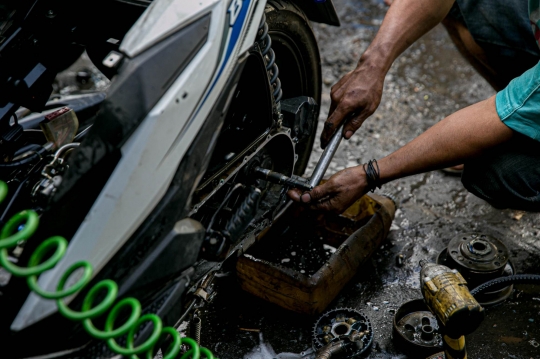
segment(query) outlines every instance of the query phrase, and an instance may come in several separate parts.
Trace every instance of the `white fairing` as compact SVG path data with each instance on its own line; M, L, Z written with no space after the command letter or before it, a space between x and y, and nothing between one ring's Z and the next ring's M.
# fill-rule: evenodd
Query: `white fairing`
M153 1L148 10L141 16L136 25L130 29L122 43L121 48L122 52L132 57L147 49L157 42L161 40L181 28L196 20L202 15L208 13L209 8L213 7L217 3L223 1L215 0L186 0L182 1L174 0L161 0L159 1Z
M94 266L94 275L101 270L151 212L162 197L170 184L178 166L220 94L238 58L253 44L266 0L156 0L141 17L127 35L121 46L122 51L130 56L134 56L172 33L204 15L211 13L211 23L207 42L122 148L122 158L82 224L71 241L66 254L56 267L39 277L39 285L46 290L54 290L59 278L71 264L81 260L88 260ZM44 300L31 293L12 325L11 329L18 331L55 312L57 307L54 301Z

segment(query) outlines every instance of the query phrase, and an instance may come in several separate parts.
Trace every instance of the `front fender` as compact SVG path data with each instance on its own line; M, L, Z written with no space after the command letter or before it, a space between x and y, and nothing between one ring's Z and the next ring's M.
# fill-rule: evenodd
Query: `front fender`
M323 2L315 2L315 0L290 0L294 3L299 7L300 7L310 20L316 22L323 23L335 26L340 26L340 21L335 9L334 5L332 0L327 0Z

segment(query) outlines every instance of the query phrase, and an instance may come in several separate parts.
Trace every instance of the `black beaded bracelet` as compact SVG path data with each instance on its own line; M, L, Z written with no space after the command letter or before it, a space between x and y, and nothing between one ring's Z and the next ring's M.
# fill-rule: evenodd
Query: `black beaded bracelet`
M381 188L380 177L380 170L376 159L375 159L368 161L368 163L364 164L363 163L363 168L366 174L366 176L368 184L368 190L372 192L374 192L376 188Z

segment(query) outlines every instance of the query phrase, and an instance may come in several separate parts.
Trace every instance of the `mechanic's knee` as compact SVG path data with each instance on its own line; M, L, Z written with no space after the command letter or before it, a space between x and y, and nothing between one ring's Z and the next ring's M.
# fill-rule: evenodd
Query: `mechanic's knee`
M484 157L465 163L464 170L462 176L462 182L464 186L469 192L486 201L496 208L508 208L532 211L540 211L540 190L539 183L533 182L525 175L521 175L519 170L512 168L512 158L506 158L503 156L494 158Z
M461 180L463 185L469 192L482 199L488 202L493 206L497 208L504 208L505 206L501 203L499 203L501 197L500 195L503 190L493 179L494 173L484 166L483 170L479 170L478 163L474 162L469 162L465 164Z

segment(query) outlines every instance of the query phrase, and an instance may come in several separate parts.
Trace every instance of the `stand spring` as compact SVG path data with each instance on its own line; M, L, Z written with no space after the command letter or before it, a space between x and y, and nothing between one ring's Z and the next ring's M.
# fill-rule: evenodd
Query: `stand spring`
M201 319L198 315L192 319L192 323L191 334L194 338L198 345L200 345L201 341L201 337L202 323Z
M32 254L26 267L17 266L8 260L8 248L14 247L30 238L38 228L39 222L39 215L34 210L25 210L13 216L0 231L0 264L12 275L25 278L30 289L43 298L56 300L59 312L70 320L81 322L89 335L97 339L106 340L108 346L113 352L134 359L138 358L137 354L143 354L148 359L152 359L154 355L154 348L163 334L171 335L172 343L164 355L165 359L176 358L183 344L187 344L190 348L180 359L199 359L203 355L208 359L214 359L213 354L207 349L199 346L195 340L188 338L181 338L179 333L172 327L164 327L160 318L154 314L148 314L141 316L141 304L137 299L129 297L121 300L114 306L119 288L113 280L102 280L90 289L83 301L82 308L80 312L71 309L61 300L82 290L91 281L93 269L90 263L86 261L77 262L67 269L60 279L55 292L47 292L38 286L37 279L40 274L54 267L65 254L68 243L65 238L58 236L51 237L40 244ZM138 328L146 322L153 322L153 332L147 340L138 346L134 348L134 339ZM112 307L105 321L104 331L95 327L91 320L108 311ZM72 274L79 269L83 269L83 275L75 284L68 288L64 288L67 281ZM124 309L130 310L129 318L119 328L114 328L115 321ZM8 187L5 182L0 181L0 203L7 197ZM121 347L114 339L127 333L126 347ZM107 294L99 304L94 304L94 300L103 292Z

